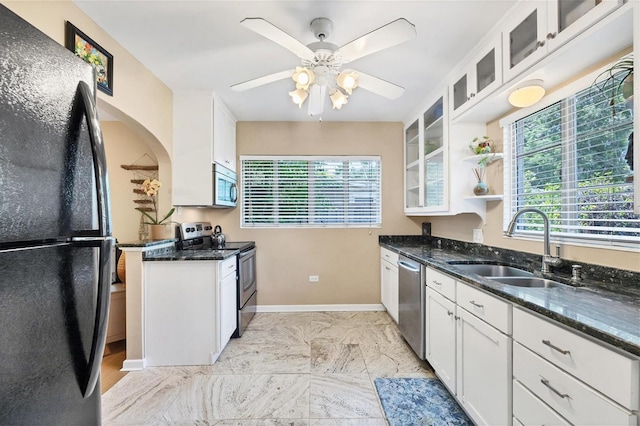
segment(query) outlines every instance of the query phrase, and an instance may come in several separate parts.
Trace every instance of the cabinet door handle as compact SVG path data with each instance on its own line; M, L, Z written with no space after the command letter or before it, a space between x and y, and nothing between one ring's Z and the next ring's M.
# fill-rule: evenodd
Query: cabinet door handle
M549 341L551 340L544 340L543 338L542 342L543 344L548 346L553 349L563 354L564 355L570 354L570 351L568 350L564 350L554 345Z
M537 48L542 47L545 45L545 41L543 39L542 41L538 41L537 44Z
M567 398L572 399L568 394L564 394L560 392L552 386L550 384L548 380L543 378L539 381L557 395L562 398Z
M554 33L548 33L547 35L547 39L553 39L557 36L557 32L552 32Z
M389 270L391 269L387 266L385 266L386 271L387 270Z
M435 280L432 280L432 283L438 286L442 286L442 283L439 282Z
M470 303L470 304L479 308L483 308L484 306L484 305L476 303L474 300L472 300L468 302Z
M449 311L447 311L448 316L452 316L453 314L453 312Z

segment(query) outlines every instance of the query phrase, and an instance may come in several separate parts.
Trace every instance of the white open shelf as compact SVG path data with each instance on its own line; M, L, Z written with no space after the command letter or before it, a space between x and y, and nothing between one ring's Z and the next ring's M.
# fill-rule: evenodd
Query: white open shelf
M464 158L463 161L466 161L478 163L484 156L488 156L488 158L487 163L491 163L491 162L503 159L504 155L503 153L491 153L487 154L480 154L467 157Z
M503 195L499 195L489 194L490 195L474 196L476 195L464 197L466 199L471 199L489 201L496 201L503 200L504 196Z

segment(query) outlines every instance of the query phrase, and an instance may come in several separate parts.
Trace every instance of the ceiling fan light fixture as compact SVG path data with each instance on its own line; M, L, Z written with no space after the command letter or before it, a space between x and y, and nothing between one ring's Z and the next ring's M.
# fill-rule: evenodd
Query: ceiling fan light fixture
M294 73L291 78L296 82L296 88L299 89L307 90L311 84L315 81L315 76L314 72L310 69L303 67L297 67Z
M339 90L337 89L331 89L329 96L332 102L333 109L337 109L340 110L342 106L348 102L347 98L349 98Z
M510 91L508 99L509 102L512 106L520 108L528 107L535 104L543 98L546 92L543 86L543 81L539 79L535 79L522 82L517 85Z
M349 94L352 94L353 89L358 88L358 74L354 72L349 70L350 71L344 71L339 73L336 79L336 83Z
M294 104L298 105L300 109L302 105L308 96L308 94L305 90L301 89L297 89L288 93L291 97Z

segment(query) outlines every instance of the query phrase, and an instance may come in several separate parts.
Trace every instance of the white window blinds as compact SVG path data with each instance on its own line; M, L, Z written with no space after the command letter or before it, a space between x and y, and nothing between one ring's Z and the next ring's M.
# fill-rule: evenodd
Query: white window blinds
M380 157L243 157L241 159L242 172L241 215L242 227L322 227L381 226L381 164Z
M537 207L546 212L550 219L552 233L556 238L584 241L596 244L638 245L640 241L640 218L633 213L633 172L630 167L628 149L633 139L633 113L626 107L621 95L617 97L614 104L597 88L589 87L505 127L506 152L511 154L505 169L505 187L509 196L505 206L505 228L516 211L524 207ZM542 233L542 219L536 215L522 215L517 224L516 233L533 235Z

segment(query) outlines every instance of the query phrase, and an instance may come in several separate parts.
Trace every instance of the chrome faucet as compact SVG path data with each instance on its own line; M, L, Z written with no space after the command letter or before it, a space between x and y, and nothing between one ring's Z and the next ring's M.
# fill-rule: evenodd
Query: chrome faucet
M517 219L523 214L528 213L537 213L543 218L544 228L544 252L542 260L542 267L541 269L542 273L551 273L551 266L556 267L562 265L562 260L557 256L552 256L550 253L550 230L549 219L546 213L539 209L535 208L523 208L514 215L509 225L505 235L510 237L513 234Z

